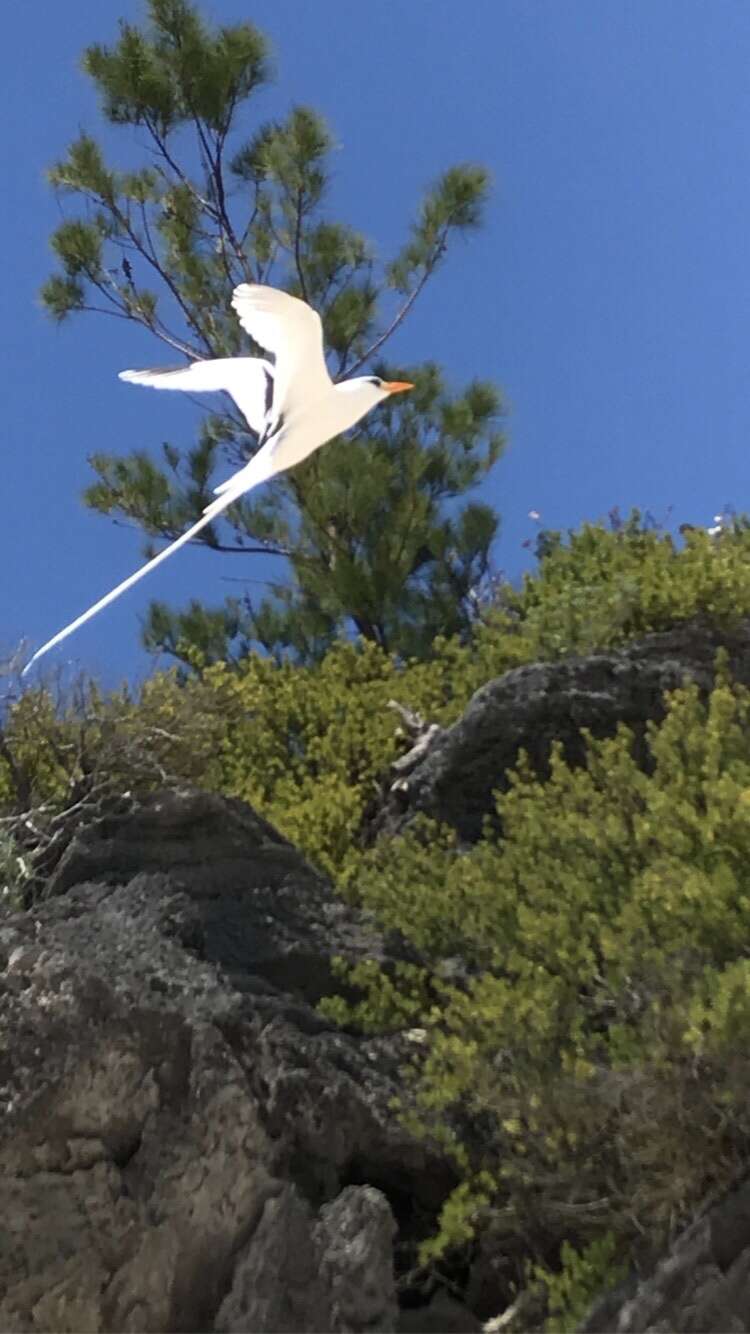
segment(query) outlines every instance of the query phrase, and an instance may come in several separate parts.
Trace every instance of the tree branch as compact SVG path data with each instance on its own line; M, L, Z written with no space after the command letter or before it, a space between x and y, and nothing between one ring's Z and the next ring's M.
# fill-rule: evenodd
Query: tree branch
M195 539L195 541L186 545L204 545L215 551L224 554L235 554L239 555L256 554L263 554L288 558L292 558L293 554L288 548L269 546L252 547L248 546L231 546L218 543L201 543L199 539Z
M434 266L430 265L425 270L421 278L408 298L385 331L379 336L365 353L350 367L342 367L342 374L346 371L348 376L355 374L359 369L372 359L385 343L396 331L401 325L415 303L429 278Z
M222 149L228 126L217 135L214 156L201 120L190 99L186 96L186 100L206 163L209 177L212 182L215 195L215 203L203 201L203 205L212 215L229 242L239 263L246 281L252 283L254 279L247 257L239 244L226 207L226 195L223 178L222 157ZM234 101L227 115L231 118Z
M198 336L203 342L208 352L215 355L215 351L208 336L203 332L182 296L177 285L158 259L152 256L133 230L130 220L123 216L114 204L113 211L128 235L138 251L164 282L183 313L189 328L193 329ZM194 349L187 353L194 360L201 360L198 350Z
M308 291L302 263L301 248L303 190L301 186L297 191L296 202L296 215L294 239L294 253L295 265L300 285L301 293L304 300L309 303Z
M290 548L276 545L247 546L231 545L226 545L216 541L211 541L201 536L197 536L187 544L206 548L224 554L246 555L251 554L263 554L291 558L295 555ZM123 527L130 531L136 531L136 525L127 522L114 516L112 520L114 526ZM172 530L160 531L158 535L172 542L181 535L181 531Z
M194 183L181 169L169 152L164 141L149 121L144 120L157 145L159 151L176 176L178 181L190 191L202 209L214 216L215 211L211 201L204 198L197 189ZM159 174L169 187L173 185L163 168L157 167Z
M114 309L101 308L88 304L82 305L79 309L99 313L109 314L141 325L174 348L193 360L200 359L199 354L189 345L184 343L169 332L160 320L151 321L126 302L113 296L108 287L93 275L90 270L85 270L86 274L92 285L110 302ZM114 281L109 280L119 298L121 290ZM137 289L133 289L137 298Z
M213 351L209 341L200 331L167 272L163 269L157 259L152 257L133 230L129 217L125 215L115 202L82 188L80 192L88 202L109 208L121 230L120 234L109 238L119 250L141 255L156 271L173 294L189 324L203 340L209 352ZM191 345L185 343L169 332L161 320L150 323L121 299L119 286L110 279L110 283L121 300L116 300L108 289L94 275L89 268L85 272L89 280L118 310L111 311L88 304L81 305L78 309L95 313L117 314L121 318L142 324L163 341L193 360L202 360L200 352Z
M167 332L163 327L156 328L132 312L125 312L115 309L98 307L89 303L85 303L75 309L82 311L94 313L99 313L141 324L170 346L192 360L200 359L192 348Z
M236 94L232 99L227 114L227 123L223 131L217 134L216 147L216 155L214 161L214 179L220 218L220 226L225 232L243 273L245 280L249 283L253 283L255 279L247 257L242 247L238 241L226 205L226 195L224 182L222 153L225 140L235 105Z
M446 226L434 253L426 263L423 274L415 287L384 333L378 337L368 350L347 370L350 377L370 360L400 326L408 314L418 298L445 250L448 230Z

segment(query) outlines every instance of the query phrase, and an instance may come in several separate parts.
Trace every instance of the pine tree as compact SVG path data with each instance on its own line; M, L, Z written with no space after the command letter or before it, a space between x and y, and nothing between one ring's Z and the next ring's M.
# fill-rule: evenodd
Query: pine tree
M148 0L145 26L122 23L114 46L89 46L82 67L97 87L106 120L146 136L148 163L132 171L109 166L96 139L84 131L48 174L54 188L75 201L75 212L51 236L60 269L42 287L42 302L56 320L90 310L133 321L188 359L250 352L228 301L238 281L273 283L307 299L322 315L329 366L335 379L365 367L391 378L410 378L417 388L291 472L234 506L198 540L215 551L278 553L288 558L291 576L257 607L248 597L211 610L194 601L181 613L153 603L143 637L147 646L185 658L193 645L210 661L244 653L253 644L310 658L348 629L399 654L425 654L435 634L467 631L476 590L485 575L497 520L489 506L455 503L486 474L501 452L500 397L493 385L475 380L458 394L448 389L437 365L386 366L381 352L441 263L453 238L479 226L488 189L487 172L473 164L452 167L429 189L402 249L389 264L379 264L367 239L325 211L332 135L318 113L298 105L281 121L247 126L253 97L270 77L266 38L250 22L210 29L187 0ZM91 461L97 478L84 494L90 508L134 520L150 537L174 538L196 519L209 498L216 464L242 465L258 444L231 403L205 417L197 442L187 449L165 444L159 462L145 449L121 458L100 452Z

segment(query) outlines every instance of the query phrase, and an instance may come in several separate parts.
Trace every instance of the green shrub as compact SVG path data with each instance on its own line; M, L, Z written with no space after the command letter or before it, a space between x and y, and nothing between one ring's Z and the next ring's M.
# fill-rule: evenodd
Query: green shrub
M477 688L506 670L535 660L611 644L703 612L725 622L750 611L750 533L739 524L716 539L695 531L678 550L670 538L645 530L635 515L619 533L588 524L566 541L547 533L538 569L517 592L504 585L475 628L471 642L437 639L430 661L399 662L371 644L336 643L320 662L307 666L250 655L236 665L202 666L196 654L196 674L187 681L170 672L155 675L135 698L126 690L104 696L91 685L78 687L62 705L46 690L31 690L9 710L3 731L18 765L13 776L0 748L0 810L41 804L64 805L91 769L133 792L170 781L192 782L243 798L258 808L312 860L345 883L357 870L362 825L380 798L393 760L408 747L389 699L422 714L426 721L447 725L456 720ZM445 935L455 908L446 903Z
M535 1225L554 1251L566 1241L580 1250L609 1230L620 1248L637 1235L656 1242L714 1186L730 1180L748 1154L750 1127L750 693L722 678L706 703L693 686L673 693L664 724L648 729L653 771L646 775L632 757L633 736L623 727L614 739L588 742L587 766L572 770L555 751L548 781L539 781L522 758L497 806L504 838L490 832L470 851L458 851L453 836L428 824L367 853L355 883L359 900L419 949L424 965L396 984L373 968L357 976L365 995L347 1016L367 1029L420 1024L426 1035L414 1062L414 1095L402 1112L412 1126L452 1148L464 1174L460 1191L446 1206L439 1235L422 1252L425 1259L461 1242L478 1226L497 1232L504 1242Z
M686 530L682 541L643 525L636 511L622 528L613 531L600 524L585 524L564 542L559 533L544 533L539 570L525 578L521 592L505 589L503 599L506 610L518 618L535 657L552 658L616 644L703 614L719 624L730 624L750 613L750 527L741 520L714 536L701 529Z
M750 712L747 692L721 679L707 703L691 688L673 694L664 724L649 731L653 770L639 769L626 728L611 740L588 743L588 764L572 770L556 751L545 782L521 759L498 806L504 838L490 832L468 853L429 821L365 854L361 833L391 777L390 765L409 745L390 699L445 727L458 718L476 688L513 666L614 644L701 614L720 627L750 614L750 532L740 523L717 536L688 532L683 544L644 528L636 516L619 532L588 524L565 540L547 533L538 569L517 591L504 586L467 643L437 639L430 661L398 662L372 645L338 643L316 664L303 666L250 655L237 665L200 665L189 679L158 673L135 695L82 685L62 702L36 688L6 709L0 732L0 880L14 896L42 877L65 839L108 798L186 782L242 798L257 808L356 899L411 941L419 960L384 974L370 961L355 970L361 1002L327 1001L329 1015L374 1030L415 1028L413 1094L400 1112L415 1130L448 1146L460 1167L461 1185L446 1203L438 1233L422 1250L426 1260L486 1229L517 1259L522 1282L528 1237L543 1238L542 1268L564 1274L550 1297L570 1314L595 1265L602 1236L611 1236L618 1260L636 1236L654 1246L707 1191L727 1182L746 1161L750 1132Z
M195 681L181 689L173 673L153 677L135 699L127 689L103 695L92 682L81 681L61 699L41 687L30 690L6 707L0 730L0 827L24 861L26 891L35 896L78 826L101 815L103 810L163 788L189 783L215 787L220 772L216 760L225 724L217 710L218 700Z
M526 578L520 593L502 586L496 604L476 626L471 644L437 639L430 661L399 663L371 644L337 643L320 663L303 667L250 655L235 668L220 664L203 672L204 684L219 692L227 719L232 719L223 748L221 788L256 805L316 863L345 882L355 872L359 859L358 833L369 810L380 797L391 763L404 748L394 713L387 707L390 698L444 726L456 720L477 688L506 670L532 661L614 644L703 613L726 625L750 611L750 532L739 524L716 539L696 530L678 549L669 537L644 529L635 514L623 530L614 533L599 525L586 525L565 544L556 534L549 537L537 573ZM461 909L451 892L443 934Z
M399 716L389 705L390 699L434 722L451 721L462 711L478 679L467 670L469 652L453 642L440 645L433 661L400 664L373 644L338 642L318 664L303 666L250 655L233 670L222 664L205 669L203 685L217 694L227 725L221 753L221 790L245 800L262 812L321 868L344 879L358 860L358 835L365 814L380 800L392 761L408 746L401 734Z
M543 1266L534 1266L531 1271L532 1281L541 1284L546 1293L546 1303L549 1315L545 1325L545 1334L568 1334L576 1329L597 1297L620 1282L625 1275L625 1266L617 1259L617 1246L613 1235L607 1232L580 1252L566 1242L562 1244L560 1271L552 1271Z

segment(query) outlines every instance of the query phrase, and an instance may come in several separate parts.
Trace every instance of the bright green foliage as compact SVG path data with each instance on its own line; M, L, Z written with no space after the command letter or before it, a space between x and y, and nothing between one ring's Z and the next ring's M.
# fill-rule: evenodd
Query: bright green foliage
M219 710L227 723L221 758L221 790L242 798L266 815L292 841L325 870L342 877L357 860L358 835L365 813L377 803L389 765L399 752L399 716L388 706L391 698L431 719L456 708L450 662L426 664L415 662L401 668L375 645L338 643L318 663L303 667L250 654L232 672L222 662L204 671L203 682L219 699Z
M610 1229L620 1250L636 1232L656 1242L709 1188L729 1180L743 1162L750 1131L750 969L745 958L750 937L750 692L721 680L706 704L692 686L672 695L664 724L649 731L653 773L638 768L627 728L608 741L589 741L587 766L574 771L555 752L548 781L541 782L522 760L498 806L504 837L490 833L468 853L429 824L368 853L355 880L359 900L416 946L424 963L398 986L373 969L357 978L367 994L348 1016L374 1029L416 1023L426 1030L426 1043L415 1060L416 1090L408 1121L453 1148L464 1175L462 1190L446 1209L441 1232L424 1256L461 1242L468 1226L491 1227L501 1245L532 1217L545 1236L581 1248Z
M559 533L542 534L539 575L527 576L520 594L506 589L505 609L521 619L525 633L533 643L535 656L550 658L574 652L583 653L645 634L702 613L723 624L750 614L750 527L740 520L715 537L700 529L688 530L679 546L670 536L646 528L635 511L623 529L611 531L600 524L585 524L564 543Z
M145 790L174 774L184 781L207 781L219 774L214 766L218 734L215 720L216 710L208 709L208 695L195 683L179 689L173 673L157 675L145 684L136 700L127 688L105 695L92 682L80 682L61 701L44 689L30 690L6 709L0 736L0 804L5 809L55 807L98 769L115 788L117 783L135 790Z
M362 823L381 796L391 762L410 744L400 733L400 718L387 704L390 699L422 714L426 721L447 726L458 717L475 690L491 678L543 655L544 625L539 609L570 601L579 589L576 564L561 546L545 558L520 595L503 589L499 605L476 625L471 643L437 637L431 660L398 662L373 643L339 643L307 665L249 654L232 668L222 662L226 634L234 635L242 610L211 613L196 602L184 613L189 631L175 653L197 671L186 698L175 679L158 675L147 688L147 699L155 699L185 726L185 776L251 801L317 863L343 880L357 868ZM708 589L714 613L742 597L748 569L747 534L740 529L712 542L694 534L684 551L640 531L616 534L588 527L571 539L571 548L596 550L586 577L586 605L605 609L597 623L604 643L626 635L618 601L623 570L642 573L641 601L631 597L628 616L644 630L655 628L651 588L663 582L672 591L673 605L662 608L657 624L665 625L705 607L710 598L696 599L696 589ZM481 858L496 855L483 845L471 858L461 858L441 889L432 866L433 846L423 848L424 867L405 892L399 886L397 861L383 865L378 896L386 912L390 881L397 902L417 892L440 905L440 911L425 917L421 898L414 903L413 927L420 947L436 952L464 942L466 898L476 914L481 897L476 887L488 873ZM35 770L34 801L54 796L55 765L47 778L46 742L38 746L38 729L48 729L36 713L28 748ZM201 769L204 742L189 745L193 719L205 719L214 740L209 769ZM477 921L478 941L491 941L495 922ZM568 650L581 647L585 627L573 623ZM169 760L169 771L183 772L177 755ZM696 551L702 555L702 576L696 570ZM50 726L55 709L47 699Z
M7 714L5 740L16 762L17 780L12 782L3 762L2 735L0 731L0 806L14 811L45 803L62 803L80 774L70 730L81 727L89 754L114 782L115 755L122 749L122 785L135 792L171 777L244 798L272 821L309 857L343 883L358 863L362 826L382 795L392 761L411 746L391 701L420 714L428 723L450 724L489 673L516 665L527 653L522 636L511 635L500 641L488 631L480 651L455 641L438 640L432 661L399 662L372 643L339 641L318 661L304 665L251 653L231 669L221 658L209 614L195 603L193 642L180 648L194 675L172 673L153 676L136 700L125 691L102 699L94 689L83 691L71 705L59 709L45 691L30 692Z
M187 358L233 355L249 348L228 301L239 281L273 283L304 297L321 313L330 368L335 378L350 375L366 364L382 374L416 380L417 390L298 469L236 505L197 539L210 549L281 554L292 567L258 606L248 596L212 611L191 606L181 614L156 603L146 627L145 644L188 662L192 648L215 660L242 657L253 644L306 659L318 657L339 634L353 630L389 651L426 656L436 632L466 635L476 612L476 591L485 578L498 519L487 506L455 504L490 470L501 450L499 393L489 384L475 381L459 393L446 385L436 367L387 367L377 359L457 237L479 226L488 192L487 172L475 165L452 166L428 190L402 250L382 264L365 237L327 214L333 135L316 111L296 105L283 120L263 124L253 119L255 95L269 78L268 42L250 22L211 28L186 0L148 0L146 25L122 24L115 44L89 46L82 61L111 124L138 129L138 143L149 150L146 164L113 167L90 132L83 132L49 174L53 187L78 207L51 237L60 268L42 289L42 299L53 318L94 310L136 322ZM162 459L140 450L123 459L102 452L91 459L97 479L84 495L92 509L133 519L151 536L174 537L199 517L220 474L245 462L258 444L230 402L207 420L195 447L164 446Z
M619 531L587 522L563 540L559 533L543 533L540 543L538 568L525 576L520 590L504 582L496 589L494 602L480 606L478 620L473 626L470 653L464 654L457 646L437 645L435 654L458 653L468 671L472 690L513 666L617 645L703 615L714 625L729 628L750 613L750 528L745 520L738 520L716 537L695 528L676 540L645 527L637 510Z
M362 824L381 798L392 762L412 744L391 701L420 714L428 723L451 724L489 673L524 661L526 649L522 636L510 635L503 640L487 631L480 651L448 639L436 641L433 660L400 662L371 642L337 642L320 660L305 665L251 653L232 668L220 660L219 639L205 610L195 603L192 643L180 648L194 675L158 674L146 684L138 701L125 692L102 699L91 689L69 709L58 710L46 692L29 692L7 716L6 738L21 772L28 775L26 798L11 801L11 809L65 799L74 753L59 767L74 717L84 717L88 748L111 772L114 753L131 727L135 749L153 726L161 740L147 747L157 771L243 798L269 818L317 864L344 882L358 862ZM126 746L136 773L123 772L123 784L132 790L138 787L136 758ZM107 742L99 718L107 718L115 730ZM0 747L0 806L5 794ZM99 756L99 743L113 752Z
M550 1315L545 1324L545 1334L566 1334L576 1329L595 1299L608 1289L613 1287L625 1277L625 1267L617 1259L617 1244L611 1232L606 1232L579 1252L565 1241L561 1249L561 1267L558 1273L541 1266L533 1266L532 1279L542 1285L546 1292L546 1302Z
M390 764L411 745L390 700L421 715L426 722L446 726L456 720L476 689L491 676L527 660L529 647L521 634L498 628L484 630L481 645L465 645L456 640L436 639L432 660L397 660L370 641L336 642L320 660L305 664L251 653L231 667L208 653L205 657L185 647L186 659L201 675L190 683L205 712L222 720L223 742L216 758L221 770L216 780L220 790L242 798L258 809L317 864L333 875L343 886L359 863L362 827L391 780ZM211 624L199 625L199 608L195 610L197 628L210 642Z
M60 780L60 767L57 756L57 737L58 723L54 701L47 691L33 691L24 696L9 709L4 722L0 747L0 809L4 813L15 809L26 810L61 798L64 790ZM54 736L54 744L43 745L42 737Z
M154 126L162 139L180 125L198 119L217 135L226 135L230 123L232 103L243 100L268 78L267 45L261 34L249 23L219 29L215 35L209 31L191 5L182 0L150 0L149 9L152 25L151 41L136 27L123 23L119 42L114 50L100 45L90 46L84 55L84 67L102 91L106 116L114 123Z
M539 657L622 640L702 612L718 624L748 610L748 534L741 523L712 540L693 532L681 548L634 525L618 534L591 527L550 548L520 594L506 589L468 643L438 639L430 661L397 661L373 642L340 643L308 665L251 654L233 667L219 660L209 624L194 616L210 651L183 650L193 672L181 685L174 674L153 677L138 702L122 694L104 700L90 690L60 711L42 691L31 692L9 710L0 738L0 819L33 810L35 826L54 839L59 813L75 822L102 794L144 791L168 781L192 782L248 800L388 927L401 931L417 952L415 961L382 974L375 962L362 962L352 977L363 995L358 1007L330 998L324 1008L336 1020L413 1033L414 1095L400 1112L418 1133L442 1142L455 1156L462 1183L445 1207L439 1232L422 1250L427 1262L485 1229L518 1258L517 1282L524 1282L523 1236L545 1239L533 1260L547 1272L552 1319L564 1327L600 1280L612 1277L634 1238L653 1247L703 1198L746 1166L750 1131L750 693L720 677L707 702L691 687L672 694L665 722L650 729L651 768L638 768L629 732L588 744L588 764L572 770L556 752L544 782L521 760L498 806L504 837L491 830L472 850L459 849L452 833L427 824L363 854L360 834L392 776L388 766L410 744L389 699L445 726L458 717L474 690L497 673ZM43 867L13 827L12 856ZM547 638L557 604L574 609Z

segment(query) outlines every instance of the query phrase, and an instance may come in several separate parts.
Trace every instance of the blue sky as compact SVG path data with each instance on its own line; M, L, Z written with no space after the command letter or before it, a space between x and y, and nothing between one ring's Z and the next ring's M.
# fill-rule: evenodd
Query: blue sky
M530 561L522 542L535 534L528 510L538 510L547 526L563 528L636 505L681 521L708 525L726 501L747 509L750 423L750 6L743 0L576 0L555 4L518 0L379 0L373 7L342 0L212 0L203 11L222 22L249 17L272 38L278 81L256 104L260 120L282 113L293 102L309 103L325 113L339 141L330 211L365 230L386 257L399 244L423 186L454 161L475 160L490 166L495 185L486 228L453 254L389 349L395 360L438 359L457 388L473 375L498 381L509 399L509 450L481 491L502 517L495 564L515 578ZM85 315L56 328L38 306L37 289L53 267L47 241L61 214L43 172L82 128L101 130L97 106L77 61L86 43L114 39L118 16L137 21L143 10L134 0L69 0L62 6L13 5L6 18L5 125L0 147L7 200L0 223L4 264L3 430L5 515L0 537L0 658L25 638L33 649L141 563L142 535L85 510L79 495L91 477L86 455L100 449L115 452L191 440L196 409L171 397L138 392L116 380L118 369L171 359L139 330ZM194 595L214 604L236 591L237 559L191 550L181 553L79 632L48 660L94 670L108 683L143 677L154 664L139 646L139 618L153 597L179 605ZM247 578L264 579L263 560L249 557ZM133 154L129 132L122 133L123 153Z

